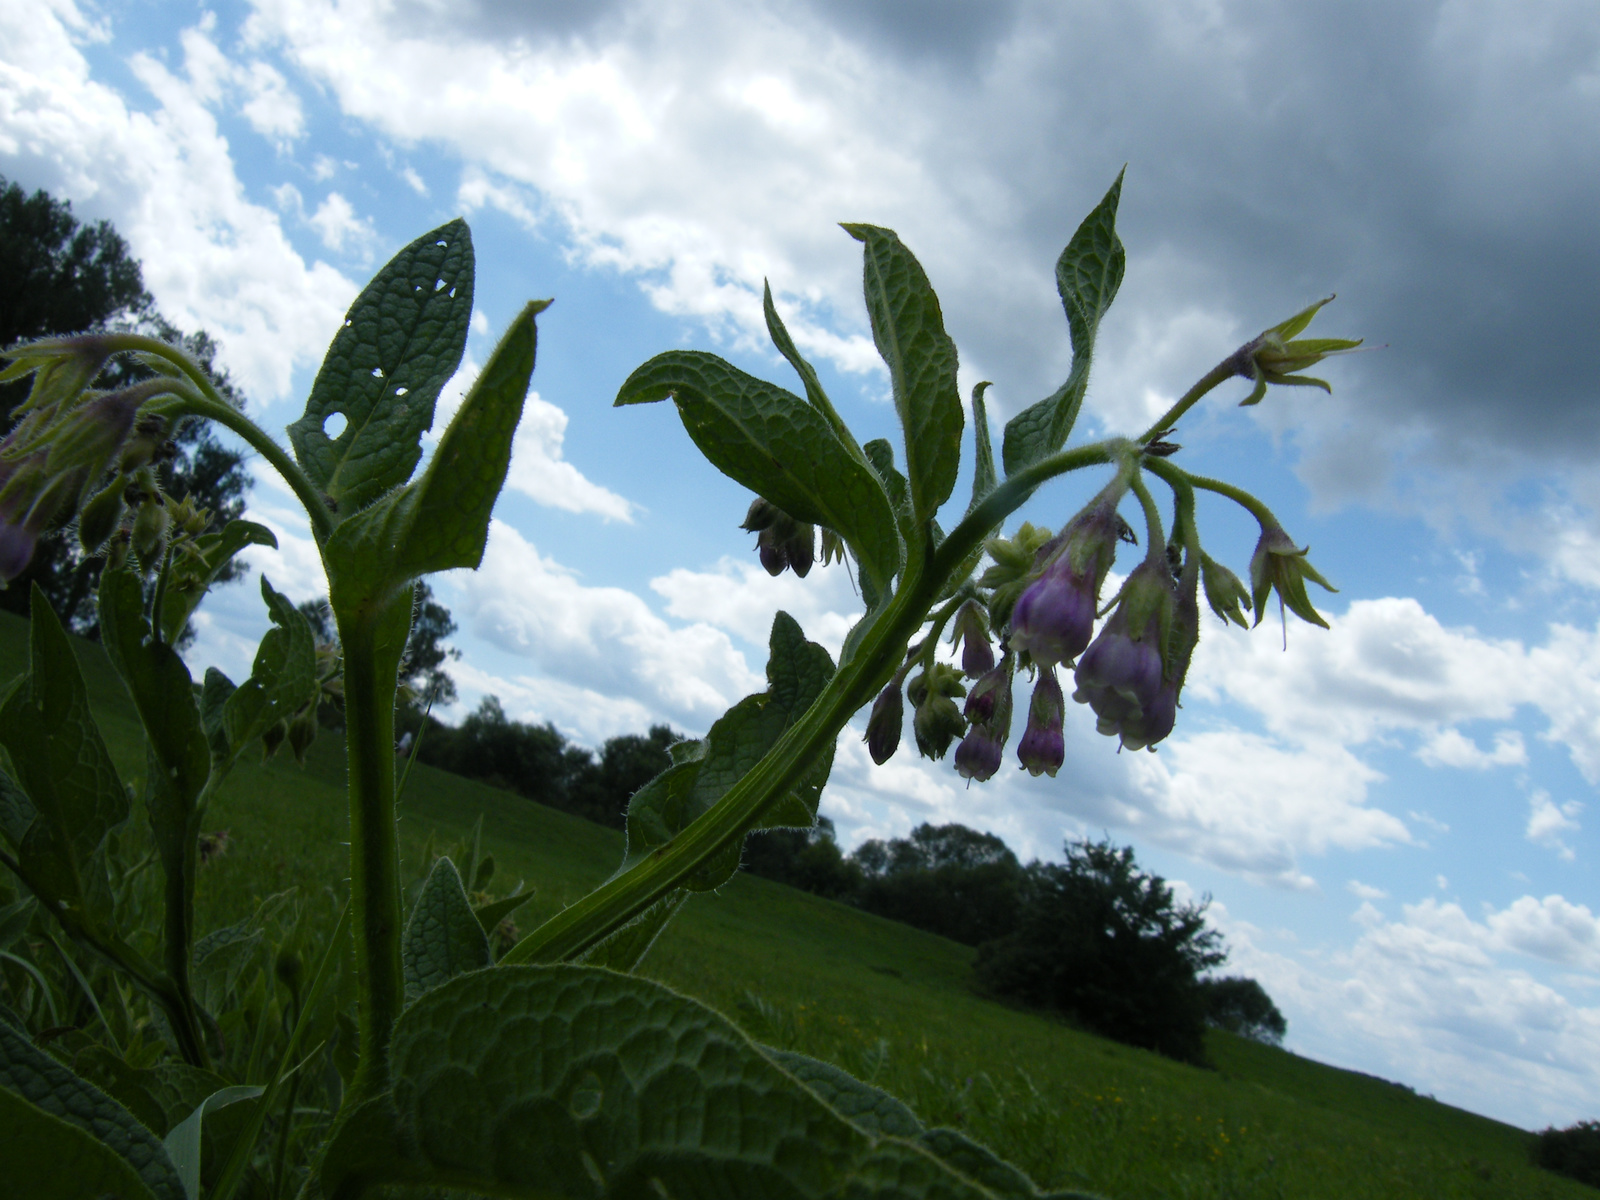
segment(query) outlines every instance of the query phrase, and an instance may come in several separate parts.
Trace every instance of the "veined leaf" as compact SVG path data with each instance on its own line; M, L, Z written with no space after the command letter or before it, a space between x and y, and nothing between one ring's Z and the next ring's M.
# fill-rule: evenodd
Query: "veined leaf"
M346 517L409 479L421 455L420 437L432 425L437 394L456 370L464 350L472 308L475 261L467 223L457 219L417 239L392 258L357 297L333 341L316 378L304 415L289 428L290 440L302 468L329 497L339 517ZM325 422L337 413L345 418L346 426L335 438L325 432Z
M4 1164L5 1186L10 1194L35 1200L81 1200L85 1197L115 1196L121 1200L158 1200L157 1194L151 1190L130 1163L81 1126L53 1116L4 1088L0 1088L0 1163ZM160 1200L184 1200L181 1189L174 1198L169 1193Z
M0 1092L28 1103L8 1105L14 1117L29 1105L87 1134L126 1163L156 1200L187 1200L172 1163L154 1134L118 1103L37 1048L7 1024L0 1021ZM7 1186L14 1186L13 1162L29 1163L33 1154L20 1144L5 1156ZM0 1126L8 1134L17 1127L6 1119ZM42 1132L50 1128L33 1118L29 1123ZM71 1171L71 1163L56 1163L57 1170ZM96 1170L107 1171L102 1159L93 1163ZM57 1133L58 1141L69 1141Z
M315 639L306 617L284 596L274 590L264 575L260 587L274 626L261 638L250 678L229 695L223 705L220 726L227 743L230 760L279 721L288 718L315 696L317 687Z
M492 957L484 928L474 913L457 870L449 857L440 857L432 867L406 926L401 944L407 1002L411 1001L461 973L491 966Z
M184 571L175 573L163 598L161 621L163 637L170 645L178 640L189 618L217 577L239 552L250 545L262 545L277 549L277 539L270 529L251 521L236 519L227 523L222 530L198 538L194 543L195 559Z
M968 509L974 508L997 485L997 477L986 408L985 393L992 384L985 381L975 385L972 394L973 421L975 437L975 466L972 499Z
M1085 395L1098 325L1114 299L1124 275L1126 261L1125 250L1114 228L1123 176L1121 172L1107 194L1078 227L1056 264L1057 285L1068 320L1073 350L1072 364L1067 381L1055 393L1013 417L1006 427L1003 444L1004 467L1008 476L1062 448L1075 423Z
M537 300L526 305L501 340L445 432L423 476L341 525L330 538L324 554L335 604L342 610L429 573L460 567L476 568L481 562L494 503L504 483L536 355L537 337L536 317L550 302Z
M725 1018L651 981L590 968L516 966L459 976L407 1008L395 1025L391 1051L392 1091L358 1109L329 1146L320 1178L324 1195L350 1194L384 1183L432 1183L507 1196L609 1198L661 1195L741 1198L867 1196L977 1200L990 1194L913 1143L863 1132L771 1061Z
M13 843L26 882L68 921L98 921L106 902L103 864L94 857L108 831L128 818L129 800L91 714L82 678L68 636L36 584L31 595L30 668L0 704L0 739L16 773L16 782L0 781L0 828ZM99 887L91 877L100 871Z
M864 463L850 454L822 413L792 393L740 371L717 356L696 351L671 351L647 361L624 382L614 403L624 405L674 398L686 430L712 465L800 521L823 525L838 532L852 548L861 569L883 591L901 565L901 549L894 519L880 481Z
M924 1131L923 1125L908 1106L888 1093L858 1079L834 1065L798 1053L763 1047L765 1053L788 1073L816 1094L835 1111L868 1134L875 1135L885 1134L906 1139L917 1139Z
M904 436L913 515L919 524L929 520L951 493L959 468L961 435L964 418L957 385L957 351L944 328L939 302L920 264L893 231L870 225L848 224L843 228L864 245L864 295L875 342L890 372L894 398Z
M720 800L755 765L816 699L833 675L834 666L825 649L806 640L797 623L786 612L777 613L771 631L766 692L744 698L711 727L700 756L673 765L635 794L628 808L626 848L623 870L684 830ZM831 764L831 756L752 828L807 827L814 823L817 804ZM720 886L737 871L743 840L703 866L686 885L692 890L709 890Z

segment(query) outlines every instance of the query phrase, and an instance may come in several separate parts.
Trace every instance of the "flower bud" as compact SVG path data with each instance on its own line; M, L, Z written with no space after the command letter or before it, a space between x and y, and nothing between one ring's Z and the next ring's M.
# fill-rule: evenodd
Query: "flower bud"
M763 568L775 577L791 566L802 579L808 574L816 558L816 535L814 525L798 521L765 499L759 497L751 504L741 528L758 533L757 552Z
M91 555L95 554L120 525L125 508L123 497L125 485L121 478L117 478L85 505L79 516L78 529L80 545L85 553Z
M1075 659L1089 645L1101 587L1115 557L1117 542L1133 537L1116 509L1126 486L1120 476L1081 511L1040 553L1039 572L1016 602L1010 618L1009 644L1017 651L1027 651L1036 663L1046 668Z
M969 691L964 708L964 714L969 721L980 723L992 723L1003 704L1009 721L1009 707L1013 660L1008 656L1001 664L982 675Z
M966 692L955 669L943 663L935 663L926 671L914 677L906 692L916 706L913 729L919 752L928 758L941 759L948 750L950 741L966 732L966 722L954 700L965 696Z
M165 504L161 496L157 494L148 498L140 506L135 516L132 531L133 548L145 570L150 570L157 566L165 549L167 528L169 522Z
M1030 702L1027 726L1017 749L1020 764L1034 776L1046 773L1053 778L1064 761L1064 739L1063 724L1064 702L1062 690L1053 668L1042 668Z
M1251 594L1237 575L1208 556L1201 554L1201 571L1204 589L1208 604L1218 617L1236 624L1243 628L1248 628L1249 624L1243 612L1243 606L1251 603Z
M984 607L978 600L967 600L958 609L954 619L950 640L952 646L960 644L962 651L962 670L969 678L976 679L994 669L995 659Z
M13 523L0 516L0 586L7 584L22 574L30 562L37 545L37 534L21 522Z
M272 758L286 737L288 732L288 722L280 720L266 730L261 737L264 760Z
M1076 666L1074 700L1091 705L1097 715L1097 730L1108 736L1122 736L1124 745L1149 744L1170 732L1171 719L1157 735L1168 700L1160 695L1167 672L1167 645L1173 629L1174 585L1164 563L1158 566L1147 559L1129 575L1118 607ZM1175 688L1170 703L1175 708Z
M304 766L307 751L317 737L317 723L314 703L298 714L288 723L287 738L291 751L299 765Z
M869 717L865 738L871 757L876 764L881 765L889 760L898 749L902 732L904 707L899 679L894 679L886 686L875 700Z
M1001 764L1003 753L1003 741L987 725L974 725L957 748L954 759L955 770L965 779L985 782L997 772Z

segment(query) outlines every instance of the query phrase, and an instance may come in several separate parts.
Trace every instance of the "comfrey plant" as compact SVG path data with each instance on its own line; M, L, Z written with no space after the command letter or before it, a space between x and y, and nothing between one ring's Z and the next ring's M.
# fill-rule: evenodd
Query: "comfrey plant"
M772 623L767 691L742 699L630 801L624 859L611 879L521 938L495 963L486 934L518 899L475 910L452 860L440 858L408 915L403 910L395 821L394 701L417 578L479 563L535 360L537 301L515 318L418 477L422 436L463 350L472 303L473 261L467 226L455 221L409 245L366 287L335 337L287 450L222 400L182 352L147 338L109 333L15 347L3 378L35 377L24 419L0 449L0 574L15 575L42 533L74 522L85 549L108 554L99 601L107 651L133 697L149 741L142 797L164 878L158 957L128 937L106 867L131 804L97 732L65 633L35 593L31 667L0 706L0 824L7 865L46 924L92 954L159 1014L167 1062L190 1100L137 1116L128 1077L108 1068L92 1082L32 1043L0 1012L1 1173L42 1195L230 1196L242 1185L286 1195L285 1153L300 1068L314 1045L349 1030L335 1115L305 1157L303 1194L350 1198L401 1186L527 1197L1039 1196L1027 1178L957 1131L927 1128L901 1103L827 1064L757 1045L705 1006L630 974L688 897L727 882L751 830L812 825L841 731L868 703L867 746L880 764L897 751L909 698L918 749L981 781L1000 770L1019 676L1034 680L1017 754L1028 771L1053 775L1063 764L1064 672L1104 732L1137 749L1169 734L1198 632L1198 594L1234 622L1271 595L1313 622L1304 582L1323 582L1264 505L1243 491L1180 469L1169 434L1191 405L1235 375L1267 385L1316 383L1295 373L1354 342L1297 340L1316 305L1233 352L1142 434L1064 448L1083 402L1097 329L1121 282L1125 256L1114 227L1121 179L1077 231L1056 266L1074 352L1068 381L1008 424L997 469L980 385L973 393L973 497L947 533L935 518L954 490L964 439L956 354L923 269L890 230L846 225L865 250L865 299L903 430L903 471L888 441L857 443L765 296L772 341L801 377L803 396L755 378L710 354L673 350L642 365L621 387L619 406L671 399L705 457L758 496L745 521L768 571L806 573L817 557L848 561L866 607L836 662L783 612ZM350 846L349 904L315 968L279 958L278 981L292 993L275 1068L229 1078L205 988L230 937L195 939L193 897L201 816L242 749L260 740L304 750L319 689L342 684L347 720ZM271 621L249 679L237 686L213 669L197 685L171 644L223 563L270 532L243 521L206 535L204 518L161 496L149 466L178 420L222 422L274 465L304 506L327 574L343 660L320 659L307 620L263 580ZM1249 586L1202 552L1193 499L1200 488L1242 503L1263 526ZM1028 526L1001 538L1004 520L1052 479L1093 466L1110 471L1096 495L1055 534ZM205 1111L231 1102L246 1112L226 1159L201 1177L198 1146ZM1128 503L1141 513L1146 550L1102 615L1102 591L1120 545L1137 540L1120 511ZM109 355L138 355L159 377L115 394L89 390ZM327 986L348 943L354 964L354 1026ZM277 1167L261 1180L256 1144L265 1127L278 1129ZM1170 533L1149 480L1171 491ZM959 667L936 654L949 629Z

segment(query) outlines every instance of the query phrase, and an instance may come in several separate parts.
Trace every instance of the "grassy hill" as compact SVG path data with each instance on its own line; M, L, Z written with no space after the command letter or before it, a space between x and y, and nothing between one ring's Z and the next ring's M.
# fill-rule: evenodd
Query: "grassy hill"
M642 971L730 1014L758 1039L829 1059L905 1098L925 1120L965 1128L1047 1185L1089 1188L1110 1197L1593 1198L1592 1190L1528 1166L1527 1132L1423 1098L1403 1088L1220 1033L1209 1042L1214 1071L1185 1066L972 996L967 986L972 949L760 879L742 875L718 894L694 898L647 957ZM257 898L293 885L312 895L347 875L342 745L324 734L302 771L288 758L238 768L206 825L232 834L230 852L201 873L198 901L202 931L250 912ZM421 878L429 844L453 844L482 816L484 848L496 855L499 892L521 878L538 893L518 917L525 927L573 900L609 873L621 856L621 835L487 786L418 766L400 807L407 878ZM137 778L144 761L133 709L98 648L84 643L79 654L105 735L127 779ZM26 623L0 612L0 687L25 666Z

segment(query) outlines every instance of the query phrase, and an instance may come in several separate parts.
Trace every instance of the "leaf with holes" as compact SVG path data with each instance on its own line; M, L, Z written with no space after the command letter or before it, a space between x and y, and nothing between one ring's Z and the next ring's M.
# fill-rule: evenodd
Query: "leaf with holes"
M865 224L847 224L843 228L864 245L864 294L875 343L890 372L894 401L903 431L913 516L919 523L929 520L952 492L960 463L960 444L964 418L957 385L957 351L944 328L940 304L922 267L893 231Z
M343 612L374 597L387 597L391 590L425 574L461 567L476 568L482 560L494 503L504 483L535 360L537 344L536 317L550 301L529 302L505 334L444 433L423 476L340 526L330 538L324 554L333 602Z
M728 1200L860 1196L978 1200L990 1194L912 1142L865 1133L774 1063L724 1018L697 1002L644 979L591 968L517 966L460 976L408 1007L395 1025L391 1051L392 1090L355 1110L331 1143L321 1169L323 1195L355 1195L384 1184L437 1184L503 1196L599 1198L717 1196Z
M326 354L302 418L289 427L290 440L302 468L327 495L338 517L345 518L409 479L421 455L420 436L432 425L437 395L458 367L466 342L473 300L474 260L469 228L459 218L417 239L391 259L357 297ZM344 428L330 437L326 423L336 415L344 420Z
M1075 232L1056 264L1057 285L1069 324L1073 355L1068 379L1055 393L1014 416L1005 428L1003 444L1004 467L1008 476L1062 448L1075 424L1086 391L1099 323L1115 298L1125 271L1126 255L1114 226L1123 178L1121 172L1106 195Z
M406 926L401 944L406 998L408 1003L457 975L491 965L492 957L484 928L473 911L458 872L450 858L441 856L433 865Z
M24 1111L30 1106L88 1135L123 1161L157 1200L186 1200L184 1190L171 1162L157 1137L125 1108L30 1043L22 1034L0 1021L0 1089L28 1104L11 1104L7 1117L24 1118L42 1133L51 1127ZM14 1164L35 1166L27 1143L17 1139L5 1156L7 1187L17 1186ZM18 1126L9 1119L0 1124L8 1138L17 1138ZM62 1172L72 1172L72 1162L56 1163ZM56 1193L64 1195L96 1195L101 1193L80 1191ZM107 1169L96 1158L95 1169ZM71 1141L57 1132L57 1141Z
M624 382L615 401L616 406L674 399L685 428L705 457L718 469L800 521L821 525L838 532L851 547L863 572L881 592L900 569L901 551L893 514L877 476L842 444L823 414L796 395L741 371L716 356L702 352L671 351L648 360Z

